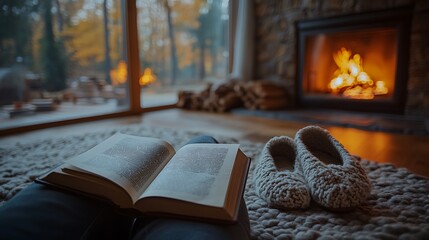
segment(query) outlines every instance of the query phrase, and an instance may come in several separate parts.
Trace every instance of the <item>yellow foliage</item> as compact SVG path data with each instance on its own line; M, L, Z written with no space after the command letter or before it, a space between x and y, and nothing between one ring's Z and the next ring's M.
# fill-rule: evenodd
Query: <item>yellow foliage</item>
M184 68L192 64L194 61L196 54L196 50L195 53L192 47L194 42L188 34L184 33L176 33L176 35L182 34L186 36L177 38L178 39L185 39L182 41L177 41L176 44L181 47L177 47L177 54L179 61L179 68L183 69Z
M72 57L82 66L88 66L95 63L104 61L104 48L103 33L102 20L94 16L90 17L82 20L75 26L71 28L66 29L64 35L70 39L68 46L73 53Z
M42 37L43 33L43 25L41 21L35 21L34 23L33 21L33 26L32 45L32 54L35 60L36 59L41 59L40 41ZM41 61L35 61L33 62L37 65L35 66L37 69L41 69L43 67L39 64L41 64Z
M169 60L171 53L170 42L168 38L168 30L166 14L165 10L162 6L163 1L151 0L138 1L139 10L138 8L139 17L138 21L139 31L139 43L141 54L144 58L149 60L154 64L161 63ZM196 58L198 50L194 50L195 36L190 34L190 30L199 28L198 18L201 14L200 10L207 4L205 0L193 0L191 1L169 1L173 14L173 21L177 55L179 68L182 69L192 64Z
M94 5L94 9L85 9L86 13L79 17L79 13L77 12L72 25L64 29L64 37L66 40L66 47L68 52L71 53L72 60L76 61L81 66L91 66L94 64L102 63L105 59L105 43L104 39L103 14L94 14L94 12L101 11L102 7L102 3ZM108 9L109 19L109 52L112 63L117 62L122 58L122 47L123 43L122 34L122 29L121 8L118 1L113 1L113 5L112 9Z
M172 8L175 13L175 17L173 20L175 25L182 25L195 29L199 27L199 25L198 18L201 13L200 14L200 9L206 4L206 0L193 0L192 2L186 1L174 1L172 5Z

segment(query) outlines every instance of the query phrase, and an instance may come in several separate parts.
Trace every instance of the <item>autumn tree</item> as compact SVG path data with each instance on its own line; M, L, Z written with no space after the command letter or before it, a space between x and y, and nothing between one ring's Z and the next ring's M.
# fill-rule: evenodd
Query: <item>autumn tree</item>
M209 70L212 75L217 67L217 61L218 54L222 52L221 45L223 39L222 36L222 31L224 31L222 24L222 19L220 19L221 14L221 1L209 1L202 7L200 16L198 18L198 28L193 32L196 36L197 40L197 44L199 55L198 63L199 67L199 72L198 79L203 80L206 76L207 70ZM210 67L211 68L207 69L207 63L210 59ZM210 58L207 57L207 51L210 56Z
M66 40L66 48L73 67L73 73L78 76L85 74L103 78L110 83L110 71L112 67L117 65L123 57L123 37L122 33L124 26L121 17L121 8L120 1L116 0L109 6L109 1L105 0L98 2L83 0L62 0L65 6L68 6L68 15L65 19L65 24L63 36Z
M109 24L109 14L107 6L107 0L103 0L103 21L104 39L104 43L105 63L104 68L105 74L105 78L108 83L111 83L110 74L111 65L110 54L110 44L108 22Z
M213 70L223 53L223 40L224 22L221 18L221 8L225 1L196 0L188 1L149 0L137 1L139 14L138 19L140 51L140 56L142 69L148 66L154 69L156 74L161 77L159 82L164 83L173 83L177 84L197 78L202 80L206 78L206 72L212 74ZM168 75L173 80L168 82L164 80Z
M0 66L10 66L15 63L18 57L24 58L24 61L31 62L32 45L30 44L32 38L31 13L36 12L37 5L33 1L29 0L15 1L17 0L2 0L0 3Z
M171 8L168 0L161 0L164 2L162 2L166 12L167 18L168 30L168 34L170 42L171 53L171 84L174 85L176 84L178 69L178 62L176 48L176 43L174 33L174 28L172 18Z
M124 33L125 25L123 21L122 14L123 10L125 7L123 1L113 1L113 7L109 11L109 18L110 20L108 25L109 27L109 50L110 50L108 55L110 59L111 63L111 67L115 66L122 60L123 60L126 49L126 43L124 40Z
M138 11L139 13L138 17L139 45L141 69L144 69L148 67L152 68L153 72L158 76L158 82L161 84L170 84L172 79L169 79L171 67L169 69L168 57L170 49L167 42L167 22L164 8L159 0L146 0L138 2Z
M203 20L203 24L206 29L211 29L211 31L208 31L205 43L208 48L209 48L211 65L211 74L214 74L218 66L218 56L222 54L223 48L222 44L224 39L223 36L223 32L227 31L227 29L223 28L223 23L221 7L221 1L213 1L211 5L207 14Z
M184 71L194 64L195 53L192 47L195 40L190 32L194 29L198 27L199 8L206 0L183 1L151 0L147 0L139 3L140 22L139 22L142 53L142 62L158 69L161 76L166 76L165 71L167 66L169 66L168 74L170 77L170 84L177 84L179 80L184 78Z
M195 0L193 1L180 1L174 2L175 21L174 22L176 31L176 38L180 40L177 42L178 50L179 66L182 72L182 76L192 77L192 79L198 78L196 74L199 72L195 67L200 64L197 63L199 51L195 46L197 40L194 33L197 28L198 30L199 24L198 19L201 13L201 11L207 4L207 0ZM210 29L206 29L206 31L210 31Z
M66 88L66 67L63 53L59 43L55 38L53 30L52 9L52 0L41 0L41 7L44 24L43 36L40 42L41 44L41 53L44 77L47 90L52 91L57 91L62 90Z

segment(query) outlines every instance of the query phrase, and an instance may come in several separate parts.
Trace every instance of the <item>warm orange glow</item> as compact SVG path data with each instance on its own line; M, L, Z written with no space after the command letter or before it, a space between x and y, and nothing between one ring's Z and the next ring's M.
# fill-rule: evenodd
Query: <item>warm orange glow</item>
M110 75L112 82L112 83L114 86L122 84L126 82L127 80L127 66L125 62L121 60L118 64L116 68L117 69L113 69L110 71Z
M384 81L377 81L374 85L374 82L368 74L363 69L363 60L359 54L354 54L352 58L352 52L342 47L337 53L333 55L334 60L338 67L334 74L336 76L329 82L329 89L334 93L342 93L345 97L361 99L373 99L375 95L383 95L389 93Z
M156 81L156 76L155 76L150 68L146 68L144 71L143 75L140 77L139 82L141 87L147 86L152 83Z

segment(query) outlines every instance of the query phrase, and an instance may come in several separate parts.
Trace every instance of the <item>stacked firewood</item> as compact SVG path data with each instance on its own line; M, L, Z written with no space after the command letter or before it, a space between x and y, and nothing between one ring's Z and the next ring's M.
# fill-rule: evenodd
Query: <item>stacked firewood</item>
M179 100L177 105L182 108L194 110L200 110L216 112L224 112L229 110L233 108L242 106L241 100L234 90L234 82L231 82L218 85L209 84L205 89L200 92L184 91L180 91L178 96Z
M255 81L253 82L249 82L243 85L238 85L236 86L238 94L243 101L244 107L250 109L273 110L281 109L286 107L288 102L287 92L285 88L270 82L262 81Z
M234 108L243 107L250 109L273 110L281 109L286 107L288 102L287 92L285 88L271 82L263 81L244 82L234 81L230 81L219 85L208 85L202 92L182 91L178 93L179 100L177 105L182 108L194 110L199 110L215 112L225 112Z

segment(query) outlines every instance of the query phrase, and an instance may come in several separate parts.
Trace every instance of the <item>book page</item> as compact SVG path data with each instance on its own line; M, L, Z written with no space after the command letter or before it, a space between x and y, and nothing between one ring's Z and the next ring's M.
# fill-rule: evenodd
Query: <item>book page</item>
M238 150L238 144L189 144L178 151L158 176L151 184L143 195L143 197L152 196L162 196L214 206L223 206L224 201L236 154Z
M84 172L91 173L105 178L117 184L126 190L134 201L138 198L174 154L174 148L166 142L156 138L140 137L118 133L108 139L90 150L80 155L69 160L68 163L80 169Z

